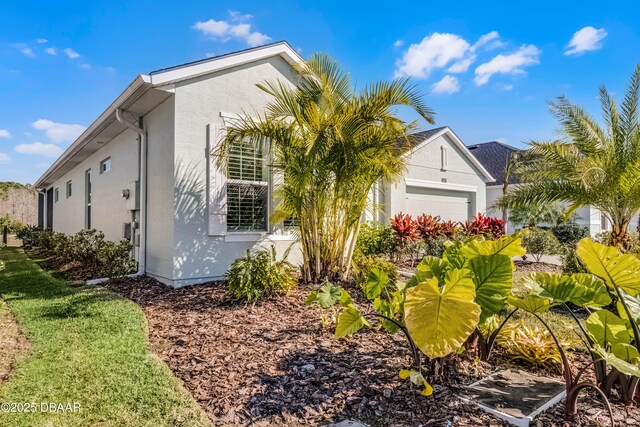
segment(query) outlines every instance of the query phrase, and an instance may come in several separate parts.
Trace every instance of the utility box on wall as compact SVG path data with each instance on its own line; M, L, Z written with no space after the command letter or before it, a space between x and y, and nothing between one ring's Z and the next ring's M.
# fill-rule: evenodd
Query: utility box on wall
M122 195L126 200L126 206L127 210L132 211L136 211L140 209L139 183L139 181L135 181L130 183L129 183L127 188L122 191Z

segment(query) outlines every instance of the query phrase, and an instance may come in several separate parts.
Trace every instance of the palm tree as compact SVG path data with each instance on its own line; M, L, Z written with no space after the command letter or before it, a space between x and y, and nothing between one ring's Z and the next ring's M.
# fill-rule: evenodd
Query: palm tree
M381 179L396 180L404 170L406 158L403 154L411 147L409 133L417 128L416 122L407 123L396 116L396 106L409 106L429 123L433 123L433 113L424 103L421 95L407 79L373 83L358 92L353 88L349 76L333 58L324 54L315 54L298 66L299 80L295 87L277 80L266 81L257 86L271 96L263 113L245 114L232 124L216 153L222 166L232 147L241 144L260 145L269 155L271 169L278 182L274 194L277 206L271 218L273 223L292 217L298 226L303 259L303 278L308 281L317 281L339 277L344 278L348 273L361 220L372 186Z
M629 237L628 233L631 220L640 212L640 124L638 102L640 79L640 63L633 74L620 108L603 85L600 89L600 99L602 108L603 126L596 121L581 107L572 103L561 95L556 102L549 103L551 112L560 122L559 139L551 141L531 142L527 152L531 159L518 165L518 174L526 179L504 199L510 209L518 205L563 202L569 204L566 213L567 219L580 207L591 205L600 210L612 224L610 244L628 249Z

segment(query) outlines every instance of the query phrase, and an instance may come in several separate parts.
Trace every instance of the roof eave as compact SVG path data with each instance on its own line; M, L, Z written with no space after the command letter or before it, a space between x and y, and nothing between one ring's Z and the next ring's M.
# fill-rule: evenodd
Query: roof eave
M125 104L130 97L145 85L151 88L151 81L150 76L142 74L136 77L128 86L109 106L62 154L43 174L35 183L34 186L39 191L47 181L48 178L52 175L66 163L85 145L89 142L90 136L100 128L108 117L115 113L115 110Z

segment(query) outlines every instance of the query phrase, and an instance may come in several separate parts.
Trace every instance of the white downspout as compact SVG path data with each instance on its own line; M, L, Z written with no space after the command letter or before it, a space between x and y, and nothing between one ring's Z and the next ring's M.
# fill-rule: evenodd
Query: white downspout
M116 119L130 129L137 133L140 139L140 158L139 171L140 199L140 240L138 262L138 271L126 277L133 277L142 276L146 271L146 239L147 193L147 187L146 183L147 175L147 164L146 160L147 154L147 139L144 129L126 120L122 116L122 109L118 108L116 111ZM87 285L94 285L103 283L109 280L109 278L101 278L86 281Z

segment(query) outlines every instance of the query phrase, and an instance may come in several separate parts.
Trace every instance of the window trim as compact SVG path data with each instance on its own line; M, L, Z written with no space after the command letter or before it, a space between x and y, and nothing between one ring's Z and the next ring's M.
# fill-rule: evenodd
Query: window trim
M111 157L109 156L101 161L99 165L99 171L100 175L101 175L110 171L111 169ZM105 170L103 170L105 165L108 165L109 168Z
M72 180L68 180L65 185L66 191L66 199L70 198L72 195L73 191L72 184Z
M58 203L59 199L59 187L55 187L57 188L54 188L54 203Z

